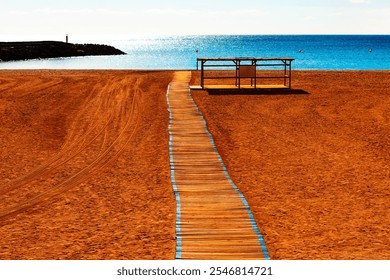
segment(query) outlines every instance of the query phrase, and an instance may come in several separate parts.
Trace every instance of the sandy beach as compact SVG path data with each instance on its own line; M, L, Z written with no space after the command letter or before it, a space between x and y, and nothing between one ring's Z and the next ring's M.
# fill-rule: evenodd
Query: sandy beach
M390 179L390 123L389 72L361 71L294 71L291 95L279 90L259 92L255 95L236 94L227 92L216 92L209 94L201 91L193 93L194 98L203 114L231 176L247 197L267 244L270 255L273 259L390 259L389 225ZM193 83L198 85L198 78L194 77Z
M175 259L175 199L171 188L168 146L168 114L166 100L167 87L173 76L173 71L0 70L0 259ZM246 197L267 245L271 259L389 259L390 177L389 71L293 71L292 92L268 90L247 94L243 92L218 92L192 91L193 96L204 116L231 177ZM194 70L191 84L199 84L199 73Z
M165 94L172 72L92 71L0 71L0 144L1 148L0 165L1 198L0 217L0 259L173 259L175 250L175 201L170 185L167 130L168 122Z

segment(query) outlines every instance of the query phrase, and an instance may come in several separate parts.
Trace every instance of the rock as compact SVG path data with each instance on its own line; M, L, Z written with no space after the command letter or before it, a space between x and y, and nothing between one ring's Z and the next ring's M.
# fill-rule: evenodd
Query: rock
M0 42L0 61L5 61L22 60L44 58L70 57L75 56L87 56L110 55L123 55L125 53L109 45L91 44L74 44L55 41L36 41L32 42Z

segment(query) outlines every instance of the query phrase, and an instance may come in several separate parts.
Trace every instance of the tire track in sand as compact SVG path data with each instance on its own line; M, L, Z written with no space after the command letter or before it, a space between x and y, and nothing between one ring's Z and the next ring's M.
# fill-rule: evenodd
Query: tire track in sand
M86 131L83 135L79 132L84 129L80 127L83 118L93 106L89 106L88 108L83 108L69 130L71 130L64 144L56 155L51 158L29 173L18 178L7 185L3 186L0 191L0 195L2 195L32 181L34 179L48 174L57 168L73 159L94 142L100 136L104 133L107 133L107 128L113 117L112 112L109 112L109 116L107 116L107 120L101 124L95 122L91 123L87 123ZM97 119L102 108L108 108L109 105L102 107L102 104L95 104L94 99L98 99L102 97L100 96L109 90L109 84L106 84L98 94L98 98L94 97L91 93L86 103L92 102L96 108L94 113L91 119Z
M112 85L106 85L97 97L101 115L99 119L108 119L101 127L91 124L91 128L87 134L73 133L65 144L59 154L28 175L10 185L7 189L2 191L2 198L11 198L11 202L3 199L2 205L9 206L0 210L0 221L8 217L19 213L49 200L53 197L66 191L86 180L93 174L97 173L113 162L121 153L137 130L142 108L140 107L142 95L139 88L140 80L138 78L132 87L133 80L124 79L111 81ZM77 131L77 127L82 126L79 122L81 118L78 118L72 126L71 131ZM15 201L15 196L23 192L23 197ZM77 144L80 139L84 140L81 146ZM94 116L100 113L96 110ZM81 162L82 167L76 167ZM100 128L94 133L96 127Z

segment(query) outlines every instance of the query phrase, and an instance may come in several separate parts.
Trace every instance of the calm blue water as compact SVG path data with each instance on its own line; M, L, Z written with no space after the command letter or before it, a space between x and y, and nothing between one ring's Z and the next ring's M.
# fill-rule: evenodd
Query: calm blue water
M112 45L126 52L127 55L119 56L86 57L51 59L0 63L0 69L138 69L196 69L196 57L240 57L244 56L263 57L289 57L297 59L293 62L293 69L359 70L390 70L390 35L241 35L221 36L179 36L124 38L113 40L94 39L94 40L79 39L74 43L100 43Z

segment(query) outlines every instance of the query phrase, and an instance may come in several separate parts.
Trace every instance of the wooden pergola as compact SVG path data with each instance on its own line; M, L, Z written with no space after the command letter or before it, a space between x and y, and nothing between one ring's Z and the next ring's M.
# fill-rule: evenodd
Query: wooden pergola
M240 57L235 58L197 58L197 70L199 70L199 63L201 73L200 86L190 87L193 89L205 89L252 88L286 88L291 89L291 65L294 60L293 58L284 57L278 58L270 58ZM206 84L205 80L221 80L224 79L235 79L234 85L230 84ZM217 75L218 72L205 70L228 70L231 69L235 71L235 75ZM264 69L264 67L269 67L273 75L263 75L257 70ZM264 84L259 82L260 79L275 80L279 81L278 83ZM250 80L250 84L243 84L242 79Z

